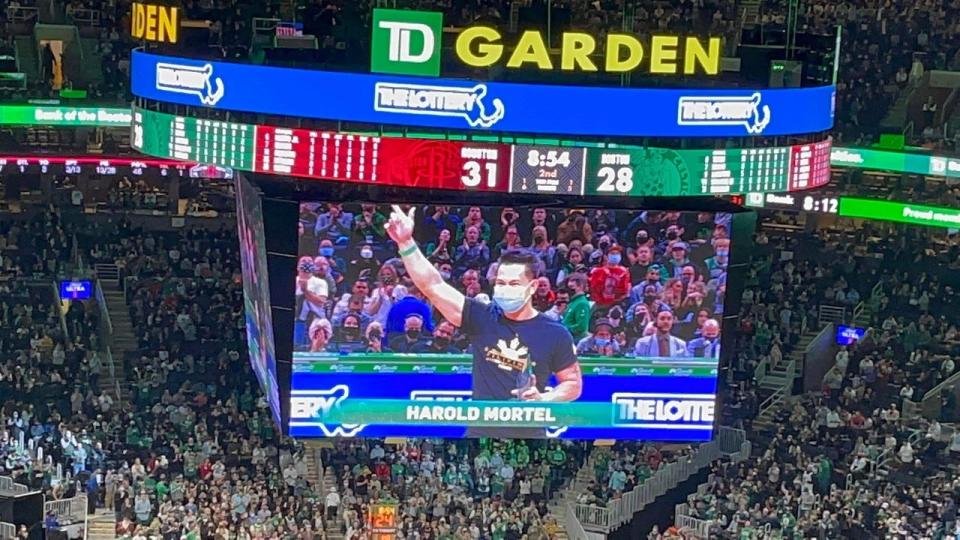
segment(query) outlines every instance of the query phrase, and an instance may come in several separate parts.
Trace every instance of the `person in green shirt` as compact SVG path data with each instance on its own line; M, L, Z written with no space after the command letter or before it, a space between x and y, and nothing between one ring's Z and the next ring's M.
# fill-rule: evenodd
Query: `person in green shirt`
M587 298L586 293L587 282L585 276L578 274L574 274L567 279L567 288L570 290L571 300L564 313L562 323L569 330L573 337L575 342L586 336L589 329L591 310L590 302Z
M492 496L502 496L504 492L504 480L500 475L495 473L492 476L490 480L490 488Z
M169 488L166 482L166 478L165 474L161 474L159 480L154 487L158 501L163 501L169 492Z

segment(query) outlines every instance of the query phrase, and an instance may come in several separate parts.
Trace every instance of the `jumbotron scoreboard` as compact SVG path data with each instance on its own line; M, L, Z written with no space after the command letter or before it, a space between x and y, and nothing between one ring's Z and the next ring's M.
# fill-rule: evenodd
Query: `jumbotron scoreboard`
M245 124L172 115L135 108L133 146L144 153L224 166L252 172L317 179L422 188L563 195L656 196L718 195L748 192L782 192L816 188L829 182L831 146L829 139L807 144L777 147L690 150L650 147L583 147L525 144L515 144L375 135Z
M591 71L715 76L721 71L721 38L652 36L648 45L627 34L606 35L602 67L591 53L597 39L580 33L563 37L587 44L554 55L534 28L504 35L476 25L456 31L456 58L441 58L451 51L440 13L374 9L369 73L246 64L135 51L131 58L131 147L151 156L235 169L248 348L253 368L285 433L294 437L469 437L599 439L702 441L711 439L723 346L723 327L734 322L748 251L734 246L748 246L756 215L731 202L733 194L797 194L829 183L836 88L832 85L778 88L660 85L652 87L552 84L551 72ZM319 240L316 215L338 204L358 217L371 204L385 212L391 203L425 212L430 205L477 206L494 216L508 206L524 213L542 207L576 221L585 206L610 209L629 224L662 218L695 225L718 241L680 243L699 264L713 268L704 285L718 333L697 338L689 326L667 354L638 340L628 355L576 356L579 392L567 401L526 400L531 394L477 394L484 360L463 353L363 353L328 342L319 320L304 312L297 298L311 267L298 265L319 255L319 242L332 240L332 257L363 256L364 246L387 258L397 249L386 240L336 232ZM520 378L518 360L532 350L517 337L488 348L487 354ZM371 528L389 536L396 515L391 507L371 510ZM549 362L531 361L544 390L558 384ZM469 76L497 64L519 76L479 81ZM458 62L469 68L466 75L453 68ZM415 18L415 40L407 25Z

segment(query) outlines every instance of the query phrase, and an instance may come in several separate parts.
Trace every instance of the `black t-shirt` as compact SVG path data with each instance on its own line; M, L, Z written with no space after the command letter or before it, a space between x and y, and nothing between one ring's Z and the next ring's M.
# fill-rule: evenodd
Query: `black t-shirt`
M543 392L552 374L567 368L577 362L572 335L563 325L540 314L526 321L513 321L503 316L503 312L493 305L485 304L472 299L466 299L463 309L461 331L467 336L473 351L473 400L512 400L517 398L510 391L517 389L522 366L529 363L535 376L537 389Z

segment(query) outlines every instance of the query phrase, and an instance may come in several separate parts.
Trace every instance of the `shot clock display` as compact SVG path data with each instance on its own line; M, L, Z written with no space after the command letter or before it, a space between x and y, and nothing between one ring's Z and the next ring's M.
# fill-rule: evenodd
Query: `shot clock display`
M182 117L134 108L133 147L147 154L190 160L276 175L418 188L582 196L684 196L725 195L747 192L781 192L814 188L828 183L830 139L814 144L752 149L691 150L645 147L589 148L584 147L494 143L477 141L385 136L246 124Z

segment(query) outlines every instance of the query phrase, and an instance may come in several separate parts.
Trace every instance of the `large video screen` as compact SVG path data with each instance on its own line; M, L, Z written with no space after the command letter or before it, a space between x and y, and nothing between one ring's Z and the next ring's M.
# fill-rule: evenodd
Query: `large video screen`
M242 176L238 176L236 183L238 232L240 240L245 322L250 363L266 396L277 424L281 425L281 412L277 378L277 369L273 338L273 333L262 209L259 195L254 187Z
M709 440L712 431L733 216L707 212L399 205L366 203L302 202L300 210L289 434L298 437L380 437L393 436L681 440Z

